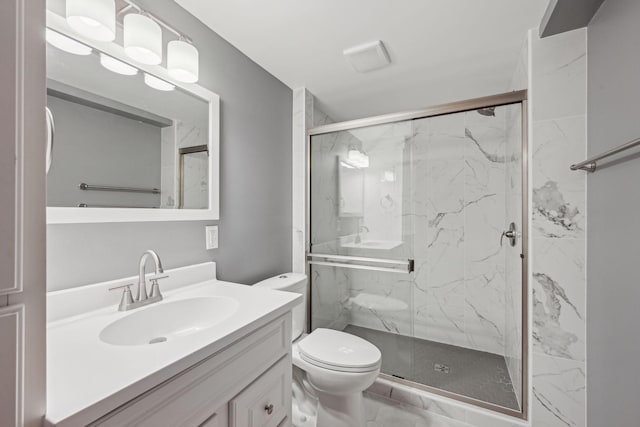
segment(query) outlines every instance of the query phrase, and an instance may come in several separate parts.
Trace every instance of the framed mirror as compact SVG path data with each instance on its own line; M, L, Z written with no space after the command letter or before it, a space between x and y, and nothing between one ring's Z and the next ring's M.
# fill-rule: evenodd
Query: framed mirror
M47 220L48 224L158 221L219 220L219 96L197 84L182 83L173 79L162 65L143 65L130 60L121 45L114 42L98 42L87 39L72 30L61 15L49 10L47 14L47 105L53 119L54 139L49 172L47 176ZM69 40L78 44L69 47Z
M338 216L343 218L352 217L364 217L364 202L365 180L364 170L352 164L347 160L338 157L338 181L339 193Z

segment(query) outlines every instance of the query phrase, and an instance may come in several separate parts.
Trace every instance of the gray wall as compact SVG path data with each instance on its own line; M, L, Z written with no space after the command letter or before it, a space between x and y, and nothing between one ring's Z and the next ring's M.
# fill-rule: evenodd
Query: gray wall
M204 227L212 222L107 224L91 225L62 225L48 226L47 252L48 260L48 289L53 290L136 274L138 259L144 249L152 248L158 251L166 268L213 260L218 262L218 277L224 280L249 283L289 270L291 266L291 163L292 91L286 86L170 0L144 0L139 4L163 18L192 38L200 51L201 71L200 84L221 96L221 176L219 250L205 251Z
M636 155L608 168L603 167L588 178L588 280L587 303L588 421L590 426L625 426L638 425L638 386L640 382L640 337L638 330L640 323L640 276L637 271L640 260L640 190L640 158ZM606 0L588 27L588 152L593 155L640 136L639 106L640 92L640 54L638 48L640 40L640 2L636 0Z
M47 96L47 104L55 118L56 132L55 159L47 177L47 206L74 207L80 203L118 205L138 207L158 207L160 203L160 196L156 194L144 194L97 191L82 191L77 184L82 182L97 185L151 188L161 188L161 128L153 125L51 96Z

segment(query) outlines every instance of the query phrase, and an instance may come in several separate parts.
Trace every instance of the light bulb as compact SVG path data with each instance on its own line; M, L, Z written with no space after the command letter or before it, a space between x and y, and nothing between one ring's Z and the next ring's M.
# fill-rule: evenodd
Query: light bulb
M77 32L89 38L100 41L113 41L115 38L116 16L116 9L115 0L66 0L66 19L68 24Z
M199 52L194 46L182 40L175 40L168 43L167 52L167 68L170 75L177 80L188 83L194 83L198 81L199 75Z
M46 39L48 43L57 48L72 54L85 56L92 54L92 48L76 41L68 37L48 28L46 30Z
M150 87L162 91L171 91L175 89L174 85L167 82L152 75L145 73L144 76L144 82Z
M100 62L102 66L110 71L120 74L130 76L138 74L138 69L126 63L107 55L103 53L100 53Z
M161 63L162 59L162 32L160 26L150 18L146 16L138 14L130 14L125 16L124 21L124 48L127 55L139 63L150 65L157 65Z

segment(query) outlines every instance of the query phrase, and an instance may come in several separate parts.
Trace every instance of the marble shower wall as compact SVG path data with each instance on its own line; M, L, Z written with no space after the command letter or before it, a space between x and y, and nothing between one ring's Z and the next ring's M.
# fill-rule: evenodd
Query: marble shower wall
M414 321L416 337L503 355L505 351L505 249L500 246L500 235L507 223L505 207L507 189L505 182L507 164L512 160L507 155L507 114L511 107L498 107L492 116L482 115L475 111L423 119L415 121L413 195L415 223L415 249L416 269L414 293Z
M586 295L585 243L586 173L569 171L569 165L585 158L586 152L586 28L543 39L532 34L531 70L532 144L532 279L530 286L532 294L532 356L533 396L532 423L537 427L584 427L586 423L585 375Z
M310 239L314 253L331 254L341 254L340 237L346 234L352 234L354 229L354 218L339 218L338 213L338 177L339 157L347 156L348 147L361 144L348 131L315 136L311 145L311 154L312 164L310 177L312 189L310 198L313 209ZM342 330L350 321L349 304L349 272L345 268L312 265L310 271L312 283L311 296L313 302L312 323L313 329L320 327ZM311 103L313 109L310 118L314 126L331 123L331 119Z
M179 203L178 189L179 185L179 149L183 148L208 144L208 128L206 123L189 123L182 120L174 120L173 125L163 128L161 132L161 208L177 208ZM189 180L199 184L188 190L191 196L189 200L201 200L200 205L208 205L208 170L191 170L194 176L202 177L205 179L195 179Z

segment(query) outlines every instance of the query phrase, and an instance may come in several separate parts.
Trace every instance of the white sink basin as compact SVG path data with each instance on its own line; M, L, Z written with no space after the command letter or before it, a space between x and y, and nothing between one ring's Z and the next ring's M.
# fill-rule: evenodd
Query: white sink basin
M154 344L171 340L209 328L232 316L238 310L239 304L235 299L227 297L200 297L180 300L153 305L131 314L109 324L100 332L99 337L103 342L114 345L127 346Z

